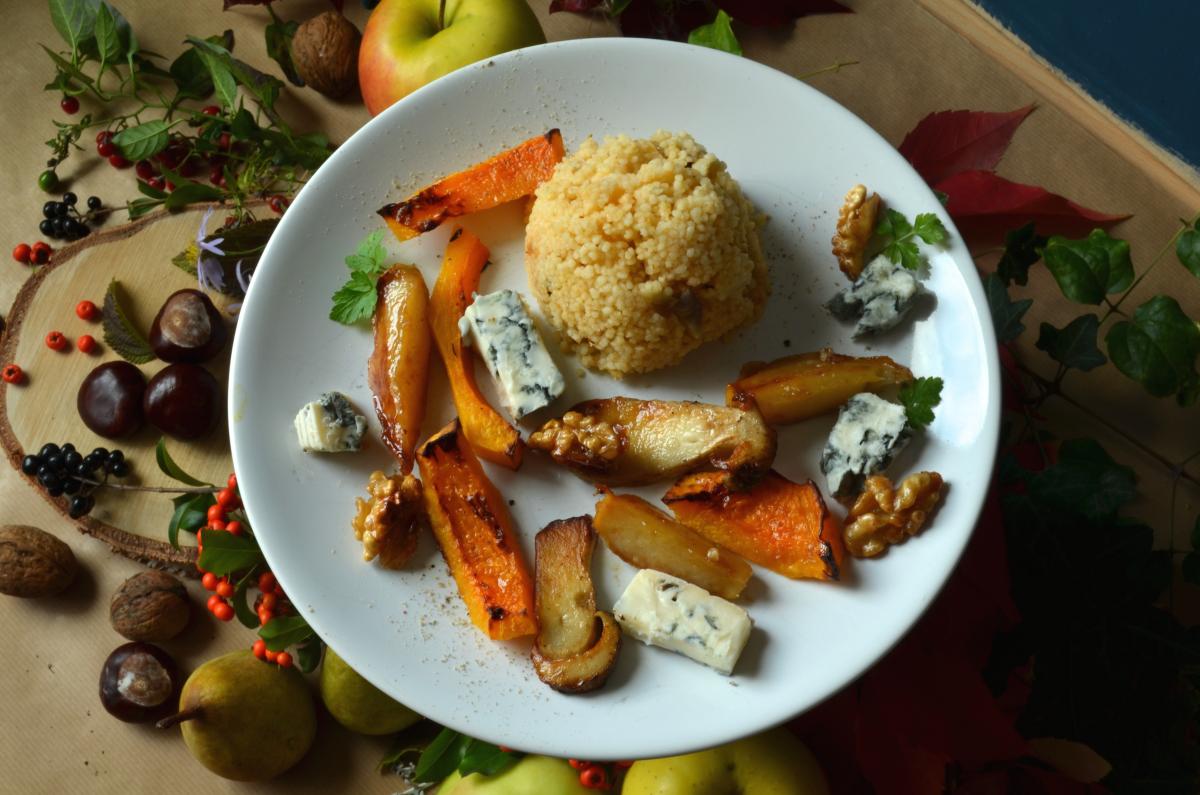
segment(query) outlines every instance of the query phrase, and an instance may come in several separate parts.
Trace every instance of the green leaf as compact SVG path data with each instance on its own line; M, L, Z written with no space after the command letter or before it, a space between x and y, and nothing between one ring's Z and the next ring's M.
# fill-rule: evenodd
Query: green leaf
M1194 276L1200 278L1200 227L1183 232L1178 239L1176 246L1176 253L1179 260Z
M78 51L81 42L93 36L100 0L48 0L52 24L73 52Z
M1099 350L1096 343L1099 321L1096 315L1088 314L1076 318L1063 329L1059 329L1046 322L1041 323L1039 336L1036 342L1036 347L1046 352L1056 361L1063 365L1083 371L1088 371L1104 364L1108 360Z
M1141 384L1152 396L1163 397L1175 394L1182 405L1195 403L1200 377L1195 370L1195 360L1200 351L1200 329L1183 311L1173 298L1159 295L1152 298L1136 309L1131 321L1121 321L1111 328L1106 337L1108 353L1115 366L1128 377Z
M199 55L208 72L217 97L223 107L227 110L231 110L237 106L237 83L227 64L223 60L211 53L201 50Z
M169 142L169 124L161 119L155 119L139 125L122 130L113 137L113 142L127 160L136 161L149 158L165 149Z
M137 180L137 188L140 193L153 199L162 200L166 198L168 194L165 190L152 187L145 181Z
M104 339L108 347L124 359L134 364L142 364L152 361L155 357L147 339L133 324L124 308L122 300L123 292L118 281L112 280L106 292L102 310L102 325Z
M913 228L914 233L927 244L934 245L944 243L948 237L948 233L939 217L932 213L917 214Z
M719 10L713 22L696 28L689 33L688 43L719 50L736 55L742 55L742 49L731 27L732 18L723 10Z
M272 651L281 651L290 646L307 642L310 638L315 637L315 633L304 618L298 615L274 617L267 624L261 627L258 634L265 642L268 649ZM208 543L206 532L205 545L206 552Z
M330 314L331 319L340 323L351 325L371 317L376 303L376 292L374 280L362 272L355 271L344 285L333 296L333 304Z
M901 212L888 208L878 224L874 234L882 240L881 253L893 262L898 263L911 270L919 270L924 262L917 244L917 238L931 244L941 244L947 237L946 229L936 215L928 213L918 215L916 224L911 223Z
M610 18L616 18L629 6L632 0L610 0L608 13Z
M900 402L904 405L909 425L921 430L934 420L933 408L940 404L943 385L943 379L935 377L922 377L902 385L898 395Z
M190 486L198 487L213 486L213 484L202 481L184 471L171 457L167 449L165 439L160 437L155 448L156 462L160 470L172 479Z
M1036 234L1034 222L1031 222L1017 229L1006 233L1004 251L996 269L996 273L1006 286L1014 282L1020 285L1026 285L1028 281L1028 273L1031 266L1042 258L1038 250L1046 245L1047 239Z
M387 253L383 244L384 231L376 230L365 237L360 243L355 252L345 258L345 263L351 271L360 271L368 275L377 276L387 269Z
M265 561L257 543L248 535L234 535L225 531L205 529L202 535L203 550L200 554L198 562L199 567L218 576L223 576L248 569Z
M1031 496L1060 510L1098 521L1113 517L1119 508L1136 497L1135 476L1132 469L1115 463L1096 441L1089 439L1066 440L1061 444L1057 463L1034 476L1030 485Z
M189 181L177 184L176 189L168 195L164 202L164 206L171 210L181 208L191 203L221 200L225 194L217 187Z
M1089 304L1099 304L1107 294L1123 292L1133 283L1133 273L1129 243L1112 238L1103 230L1095 229L1084 239L1072 240L1059 236L1051 237L1041 251L1042 256L1064 295L1075 302Z
M94 25L94 33L97 51L102 64L111 64L121 59L124 54L124 48L119 38L115 19L107 3L102 3L97 7Z
M240 578L235 587L235 591L231 601L236 616L241 624L248 629L257 629L260 625L257 613L249 606L247 597L249 587L257 581L259 566L250 569Z
M209 71L199 51L193 48L188 48L169 65L169 73L176 85L178 93L182 96L197 99L203 99L209 96L214 90L213 82Z
M252 114L244 108L240 108L231 120L229 131L234 138L240 140L249 140L254 138L258 132L259 128Z
M912 225L903 214L893 209L887 208L874 233L880 237L901 238L911 236L912 232Z
M295 651L295 660L298 668L304 673L310 673L316 670L321 661L324 644L322 640L314 634L310 640L298 646Z
M440 782L458 769L470 738L445 727L421 754L416 766L413 777L418 782Z
M163 200L151 199L138 199L127 202L126 207L131 220L138 218L155 209L163 204Z
M1003 280L995 274L991 274L984 281L984 285L989 307L998 341L1003 343L1015 340L1025 329L1020 320L1033 304L1032 299L1025 299L1015 302L1010 299Z
M520 758L519 754L503 751L498 746L475 739L469 739L464 749L457 771L464 777L478 772L481 776L493 776L503 771L513 764Z
M183 530L190 532L195 532L207 522L207 509L216 503L215 498L210 494L183 494L172 499L175 509L168 528L168 540L173 548L178 548L178 531Z
M94 80L88 75L58 54L43 45L40 45L55 64L60 72L67 75L71 80L76 81L86 86L94 86Z
M257 70L232 56L228 48L210 39L201 39L189 35L186 40L199 50L206 59L206 63L211 61L219 62L240 86L257 101L265 114L282 129L287 129L282 119L274 109L274 104L283 86L282 82ZM218 84L217 89L221 94L221 88ZM233 109L232 103L226 107Z
M283 73L292 84L299 87L304 87L305 83L296 70L292 58L290 48L292 40L299 25L294 19L284 22L275 17L273 21L266 26L264 31L267 55L279 65Z

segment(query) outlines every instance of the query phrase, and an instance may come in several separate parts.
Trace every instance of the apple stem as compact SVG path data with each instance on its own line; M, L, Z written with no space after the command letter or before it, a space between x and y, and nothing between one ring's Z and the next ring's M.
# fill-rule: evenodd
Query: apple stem
M438 25L439 32L445 28L445 20L446 0L440 0L439 6Z
M175 714L158 721L155 725L159 729L168 729L186 721L196 719L201 717L203 712L202 707L196 706L181 711Z

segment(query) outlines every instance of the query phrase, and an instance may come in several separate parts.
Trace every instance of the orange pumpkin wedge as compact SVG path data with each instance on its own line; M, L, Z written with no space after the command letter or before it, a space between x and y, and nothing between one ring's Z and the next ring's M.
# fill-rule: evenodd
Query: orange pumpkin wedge
M494 640L506 640L535 634L537 630L533 581L523 557L503 498L487 477L456 419L424 443L417 454L425 502L431 525L473 623Z
M742 490L732 489L728 474L717 472L698 473L682 477L663 498L678 520L712 542L721 545L766 568L794 579L838 580L845 554L838 521L828 510L821 494L813 482L795 483L772 471L754 487Z
M374 348L368 363L368 379L374 398L374 407L381 424L383 441L396 458L403 474L410 474L414 465L414 457L425 409L431 343L428 316L428 292L420 271L412 265L393 265L377 281L377 301L374 316Z
M460 228L454 232L447 246L442 267L434 287L430 304L430 322L436 345L448 375L454 403L465 435L477 453L486 460L516 470L521 464L523 449L520 433L489 404L476 385L472 355L463 347L459 322L479 286L480 274L488 261L489 251L470 231Z
M378 212L398 239L404 241L436 228L446 219L485 210L532 194L539 184L549 178L565 153L560 130L553 129L546 133L528 140L489 159L449 176L402 201L385 205Z

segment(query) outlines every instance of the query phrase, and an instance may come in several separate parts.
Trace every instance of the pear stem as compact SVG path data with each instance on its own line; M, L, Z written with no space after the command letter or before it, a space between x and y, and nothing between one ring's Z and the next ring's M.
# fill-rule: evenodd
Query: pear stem
M445 26L445 20L446 0L440 0L439 6L438 23L438 31L444 30Z
M158 721L155 725L159 729L168 729L186 721L196 719L202 716L203 710L200 706L196 706L181 711L175 714Z

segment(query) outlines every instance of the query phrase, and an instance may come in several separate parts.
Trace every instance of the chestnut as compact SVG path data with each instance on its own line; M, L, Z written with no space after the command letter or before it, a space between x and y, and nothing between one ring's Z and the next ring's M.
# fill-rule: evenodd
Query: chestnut
M167 298L154 320L150 330L149 341L154 354L163 361L174 363L199 363L209 360L219 352L226 341L227 331L219 312L206 294L196 289L180 289Z
M216 379L205 369L195 364L180 363L167 366L151 378L144 395L143 406L146 417L152 425L171 437L188 440L200 437L212 429L220 415L222 406L221 388Z
M132 642L117 647L106 659L100 675L100 700L106 710L120 720L133 723L149 722L166 716L174 711L179 685L178 669L174 661L163 649L148 643Z
M143 423L143 397L146 387L145 377L137 367L125 361L114 361L99 365L91 371L81 384L77 399L77 410L84 424L91 430L104 438L113 439L129 436L139 430Z

